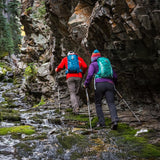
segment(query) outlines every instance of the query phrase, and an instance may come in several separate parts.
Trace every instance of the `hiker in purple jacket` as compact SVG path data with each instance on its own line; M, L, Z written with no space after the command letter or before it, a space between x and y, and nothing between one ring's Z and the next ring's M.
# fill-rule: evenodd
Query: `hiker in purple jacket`
M117 80L117 76L113 69L113 77L112 79L106 78L96 78L95 81L95 98L96 112L98 117L99 123L98 122L97 126L105 127L105 120L102 108L102 99L104 95L105 97L109 107L111 118L112 122L111 129L116 130L118 125L118 118L116 108L114 101L114 84L115 84ZM91 59L91 63L88 70L88 74L86 79L84 83L84 87L87 88L89 85L91 81L93 76L97 73L99 69L97 61L98 58L102 56L101 55L100 53L96 48L92 54Z

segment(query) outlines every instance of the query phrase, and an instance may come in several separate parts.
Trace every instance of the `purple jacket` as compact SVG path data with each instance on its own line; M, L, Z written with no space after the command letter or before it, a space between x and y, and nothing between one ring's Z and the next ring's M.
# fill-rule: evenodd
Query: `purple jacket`
M87 77L84 83L85 86L88 86L90 83L92 79L92 78L94 75L95 74L98 72L98 66L97 59L95 59L89 66L88 73ZM99 78L95 79L95 81L96 83L101 82L108 82L113 84L116 83L117 79L117 75L113 69L113 79L103 78Z

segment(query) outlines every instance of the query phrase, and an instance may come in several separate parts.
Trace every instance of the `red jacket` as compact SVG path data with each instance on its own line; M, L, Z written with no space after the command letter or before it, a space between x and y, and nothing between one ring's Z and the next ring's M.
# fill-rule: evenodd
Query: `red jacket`
M87 65L81 57L78 57L79 65L79 66L82 70L82 73L81 72L79 73L67 73L66 78L67 79L71 77L78 77L82 78L82 74L83 74L85 73L87 69ZM58 66L57 68L57 72L61 71L64 67L64 65L67 70L68 68L68 61L66 56L65 58L63 58L61 62Z

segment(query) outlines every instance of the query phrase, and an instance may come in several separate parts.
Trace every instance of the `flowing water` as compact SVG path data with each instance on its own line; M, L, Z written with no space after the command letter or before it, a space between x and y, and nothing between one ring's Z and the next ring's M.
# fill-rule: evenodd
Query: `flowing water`
M11 92L16 90L15 89L11 90L14 86L10 83L5 84L0 82L1 93L0 94L0 100L1 104L6 100L1 96L6 90L10 90L10 95L14 94L14 104L16 104L13 109L19 111L20 115L20 121L11 122L13 121L1 120L0 127L10 127L22 125L26 125L33 126L36 132L31 135L27 135L23 133L14 135L15 134L9 134L0 136L0 160L75 160L73 159L82 160L117 160L136 159L135 155L129 155L129 148L127 148L122 145L118 145L119 138L110 134L111 130L107 128L90 131L89 126L85 128L76 127L83 122L72 120L67 120L65 116L67 113L65 109L63 112L57 112L58 105L56 108L53 104L44 105L37 108L32 108L26 104L20 105L21 98L17 93L17 95Z

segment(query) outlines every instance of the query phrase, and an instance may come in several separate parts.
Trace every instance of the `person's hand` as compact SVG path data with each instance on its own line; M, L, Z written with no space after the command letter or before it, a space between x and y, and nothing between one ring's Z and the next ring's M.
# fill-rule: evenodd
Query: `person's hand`
M55 68L55 72L57 72L57 70L59 69Z
M83 88L87 88L84 84L83 87Z

